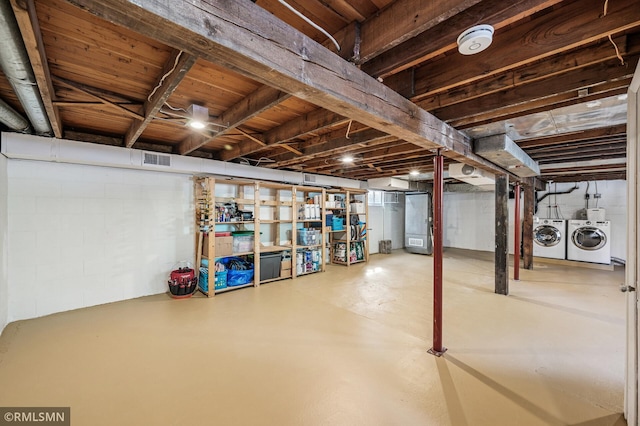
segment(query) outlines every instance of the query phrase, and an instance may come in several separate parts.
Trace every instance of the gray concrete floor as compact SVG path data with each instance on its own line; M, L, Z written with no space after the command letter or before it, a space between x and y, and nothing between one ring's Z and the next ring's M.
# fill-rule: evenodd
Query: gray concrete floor
M617 285L624 280L624 270L606 271L538 263L533 271L522 270L520 282L511 282L511 296L494 295L492 254L446 249L444 263L444 344L449 349L441 359L428 354L432 332L432 257L395 252L390 255L375 255L367 265L329 266L326 273L226 293L211 299L199 297L178 301L159 295L69 312L10 324L0 338L0 406L70 406L73 425L626 425L622 415L624 378L625 300Z

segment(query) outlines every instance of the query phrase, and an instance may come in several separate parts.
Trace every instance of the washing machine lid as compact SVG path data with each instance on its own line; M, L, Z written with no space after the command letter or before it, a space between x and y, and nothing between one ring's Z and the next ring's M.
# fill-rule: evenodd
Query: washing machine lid
M574 245L581 249L591 251L597 250L601 248L606 244L607 240L606 234L601 229L590 226L584 226L577 229L573 232L571 237Z
M542 225L535 228L534 233L534 241L539 245L545 247L552 247L558 245L562 239L562 235L560 230L556 227L552 225Z

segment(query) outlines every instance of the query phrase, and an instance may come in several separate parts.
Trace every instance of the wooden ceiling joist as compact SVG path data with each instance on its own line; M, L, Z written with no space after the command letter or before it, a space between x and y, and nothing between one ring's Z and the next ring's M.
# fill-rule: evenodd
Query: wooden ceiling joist
M263 134L264 145L256 144L249 141L243 142L237 145L230 150L224 151L219 154L219 158L224 161L228 161L243 156L249 155L259 151L264 147L272 146L278 144L284 143L314 131L318 131L334 125L348 121L345 117L323 109L318 109L292 120L291 120Z
M293 29L265 10L251 2L235 2L232 9L222 3L183 4L181 8L168 8L165 1L157 0L67 0L98 16L201 58L221 65L261 82L366 125L427 149L443 149L444 155L465 158L466 162L487 170L505 172L501 168L472 153L468 138L342 59ZM186 153L193 148L189 146L180 150Z
M274 88L267 86L262 86L255 91L232 106L221 115L217 121L226 127L217 132L210 138L206 138L198 143L193 144L193 139L189 138L184 141L180 144L179 151L180 155L185 155L228 133L252 118L257 116L267 110L287 100L291 95Z
M415 91L418 97L432 96L460 85L474 83L492 75L498 74L544 58L607 38L611 34L619 34L630 28L640 25L640 10L636 0L620 0L609 3L607 16L602 16L603 4L602 0L582 0L577 2L573 2L522 24L495 35L490 49L477 55L471 62L467 56L455 55L430 62L416 69L415 76ZM523 45L518 48L514 47L513 40L523 40Z
M62 138L63 128L59 108L52 102L56 99L41 33L35 10L35 5L34 0L26 0L22 2L15 0L11 0L12 7L26 46L27 53L34 73L42 101L53 132L54 136L58 138Z
M165 64L163 69L152 92L148 96L143 108L144 114L144 119L134 121L131 125L125 136L125 143L126 147L132 147L147 127L155 117L165 103L195 63L198 58L181 51L173 51L169 59Z
M560 2L562 0L529 0L514 2L506 2L502 0L485 0L448 20L423 32L416 36L375 57L362 65L364 71L373 76L386 78L391 75L409 68L428 58L435 57L455 47L457 38L462 31L481 22L491 24L497 32L517 20L531 15Z

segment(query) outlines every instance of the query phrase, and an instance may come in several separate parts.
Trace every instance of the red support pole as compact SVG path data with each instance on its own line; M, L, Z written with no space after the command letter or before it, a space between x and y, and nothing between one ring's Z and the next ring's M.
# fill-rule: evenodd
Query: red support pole
M439 149L434 159L433 206L433 280L434 289L433 292L433 346L428 352L439 357L446 351L442 344L442 301L443 297L442 290L443 274L442 269L443 235L443 175L444 159Z
M514 280L519 282L520 278L520 252L521 238L520 215L520 197L521 189L520 184L518 181L515 185L515 191L514 234Z

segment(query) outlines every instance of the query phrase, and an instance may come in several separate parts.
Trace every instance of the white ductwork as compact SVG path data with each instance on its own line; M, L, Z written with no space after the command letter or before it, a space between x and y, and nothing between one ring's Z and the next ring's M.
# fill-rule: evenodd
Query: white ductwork
M1 154L9 158L101 166L200 175L212 175L237 178L274 181L297 185L354 188L360 188L361 181L328 176L307 174L299 172L286 171L180 155L155 153L135 149L50 138L14 133L1 133ZM149 161L149 155L159 157L154 161Z
M396 178L388 177L386 178L376 178L367 180L367 184L369 189L385 190L390 191L409 191L409 181L404 180Z
M540 169L537 163L526 154L510 137L505 134L499 134L481 138L475 141L474 148L474 153L504 168L510 172L520 177L531 177L540 175Z
M38 89L37 84L13 11L9 1L0 1L0 67L11 85L34 129L37 134L48 135L53 133Z
M476 167L467 164L459 163L453 163L449 165L449 177L477 186L494 185L495 183L495 177L490 173Z
M30 127L29 122L9 105L0 99L0 122L1 122L8 127L13 130L25 133L30 131Z

